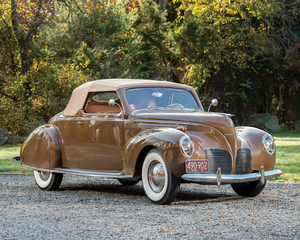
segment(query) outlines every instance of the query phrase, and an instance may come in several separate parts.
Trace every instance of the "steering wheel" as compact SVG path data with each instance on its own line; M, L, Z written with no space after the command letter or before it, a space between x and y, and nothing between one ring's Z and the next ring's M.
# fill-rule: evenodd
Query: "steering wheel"
M182 104L178 103L174 103L167 106L179 106L181 108L185 108Z

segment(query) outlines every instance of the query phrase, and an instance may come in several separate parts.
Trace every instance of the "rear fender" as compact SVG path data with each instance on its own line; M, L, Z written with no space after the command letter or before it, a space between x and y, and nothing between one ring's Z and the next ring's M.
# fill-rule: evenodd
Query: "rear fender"
M145 154L153 148L157 148L161 153L166 161L167 165L172 173L177 177L181 177L185 170L184 165L185 158L181 152L179 144L179 141L182 136L187 136L185 133L171 128L160 128L156 129L151 129L140 133L134 137L125 145L124 160L124 170L126 175L134 175L137 163L141 167ZM141 159L141 154L144 154ZM145 148L147 152L145 152Z
M59 139L55 125L50 124L46 124L35 129L27 138L22 145L20 154L21 158L21 164L27 167L32 168L36 168L40 169L51 170L62 165L61 156L61 148Z

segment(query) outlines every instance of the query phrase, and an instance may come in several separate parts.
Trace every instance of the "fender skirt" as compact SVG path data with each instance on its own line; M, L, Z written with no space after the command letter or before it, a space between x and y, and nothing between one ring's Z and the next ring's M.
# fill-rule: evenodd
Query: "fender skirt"
M21 154L20 152L21 160L21 164L27 167L35 169L35 168L42 169L48 169L50 170L61 166L62 163L61 158L61 149L58 135L55 126L51 124L46 124L35 129L27 138L24 142L21 148Z

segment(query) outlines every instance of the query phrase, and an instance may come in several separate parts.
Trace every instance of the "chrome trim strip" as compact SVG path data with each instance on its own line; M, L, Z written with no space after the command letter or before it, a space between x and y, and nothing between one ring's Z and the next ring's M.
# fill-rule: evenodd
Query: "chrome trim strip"
M144 130L156 128L173 128L175 129L180 125L176 124L177 125L165 124L160 123L154 124L156 123L151 124L145 123L140 123L138 124L141 129Z
M53 172L51 170L47 169L33 167L25 164L21 163L21 166L35 170L40 171L49 172Z
M262 178L262 174L264 173L256 172L258 173L240 174L241 175L235 174L222 174L221 177L221 182L222 184L241 183L245 182L260 181ZM218 175L216 174L184 174L181 178L187 181L199 183L212 183L217 184L218 179ZM265 171L264 174L264 178L267 179L277 177L281 175L283 171L279 170L272 170L270 171Z
M109 171L100 171L86 170L70 168L54 168L53 170L38 168L22 164L22 166L33 169L34 170L40 171L57 173L68 174L84 176L97 177L109 178L120 179L129 179L133 177L133 175L125 175L123 171L113 171L115 172Z

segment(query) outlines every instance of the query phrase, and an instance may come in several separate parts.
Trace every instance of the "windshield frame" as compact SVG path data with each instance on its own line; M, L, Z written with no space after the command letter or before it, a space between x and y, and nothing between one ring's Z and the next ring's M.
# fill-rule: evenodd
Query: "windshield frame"
M186 90L190 92L194 98L199 107L200 108L195 110L198 111L204 111L202 104L195 90L191 86L185 85L181 84L183 85L178 84L178 86L171 86L167 84L164 86L159 86L159 87L151 85L135 86L121 88L117 90L117 92L119 96L125 111L128 115L134 116L134 112L136 112L136 110L130 108L130 107L125 94L126 91L131 89L146 88L160 88L179 89ZM143 109L140 109L146 111L151 112L151 110L149 110L147 108ZM168 110L166 109L161 109L164 110Z

